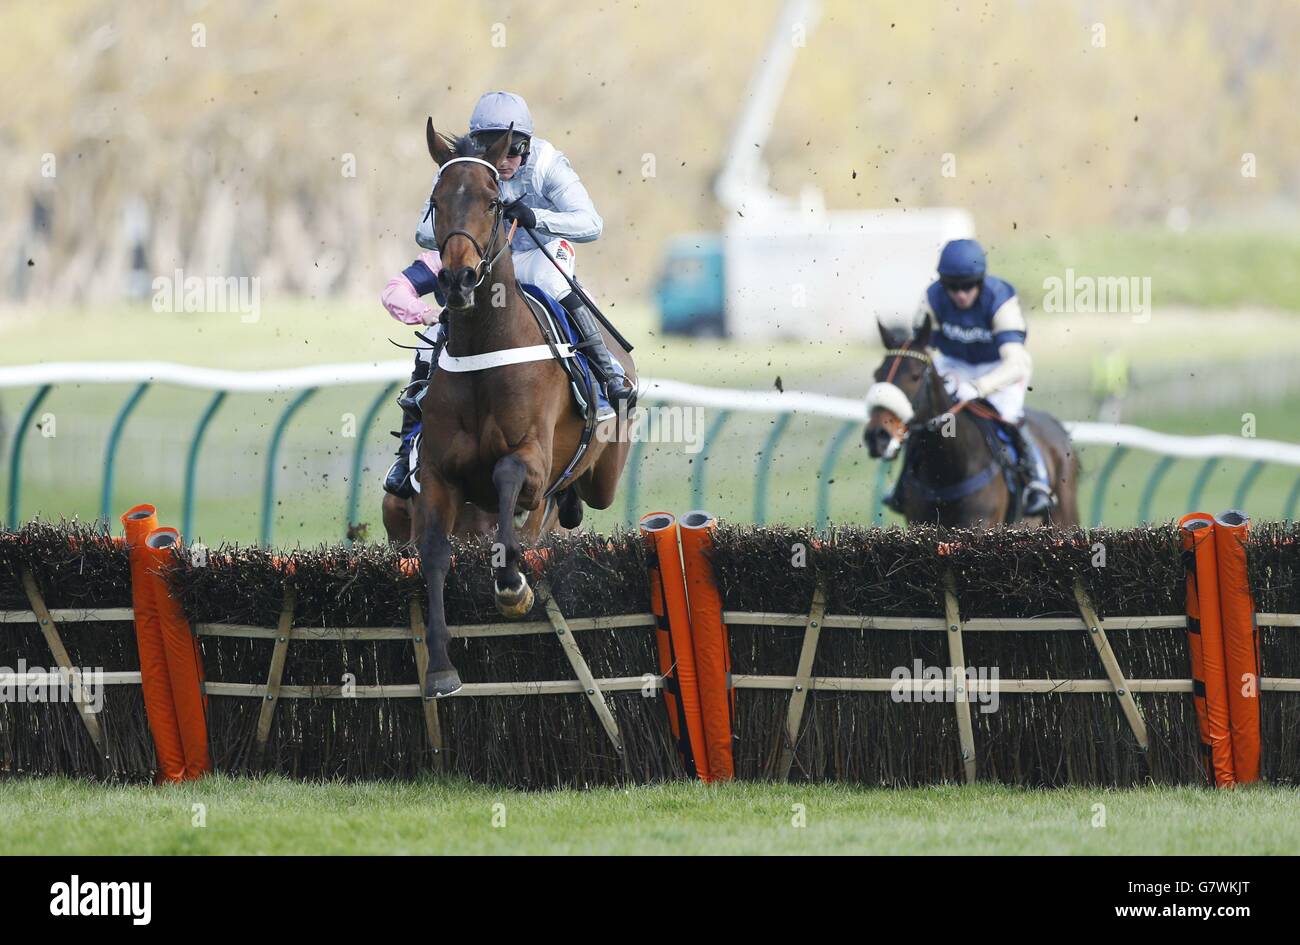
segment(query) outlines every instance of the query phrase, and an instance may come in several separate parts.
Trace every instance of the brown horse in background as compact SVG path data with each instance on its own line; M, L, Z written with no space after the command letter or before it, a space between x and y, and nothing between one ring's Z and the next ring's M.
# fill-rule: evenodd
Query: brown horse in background
M571 529L581 522L583 504L600 510L612 505L630 446L626 416L603 421L591 435L589 448L567 477L562 476L584 437L585 423L574 407L568 376L556 359L534 360L465 372L435 369L421 407L423 426L417 472L420 489L413 502L411 537L417 543L428 590L427 629L429 664L423 690L426 697L448 696L462 684L450 660L443 594L451 557L449 536L490 528L487 516L494 517L497 537L493 562L498 610L515 619L530 611L534 594L521 570L521 541L531 542L558 523ZM443 267L438 278L447 300L447 355L458 358L544 344L544 336L516 281L495 166L511 145L509 132L480 156L468 136L454 142L439 135L430 119L425 130L430 155L441 169L432 194L436 240ZM635 384L635 368L629 354L606 331L605 342Z
M904 443L917 453L909 463L918 488L902 485L903 514L907 522L970 527L989 527L1007 523L1014 518L1022 523L1070 527L1079 525L1077 498L1080 464L1067 430L1052 416L1039 410L1025 410L1025 422L1040 446L1057 503L1044 519L1018 519L1013 514L1018 504L1008 488L988 442L971 412L954 404L927 350L932 330L928 322L914 336L896 335L880 327L887 354L874 375L878 384L893 384L911 405L914 414L906 424L888 408L873 407L863 437L873 458L889 460L899 454ZM988 480L965 495L964 484L977 485L982 477Z

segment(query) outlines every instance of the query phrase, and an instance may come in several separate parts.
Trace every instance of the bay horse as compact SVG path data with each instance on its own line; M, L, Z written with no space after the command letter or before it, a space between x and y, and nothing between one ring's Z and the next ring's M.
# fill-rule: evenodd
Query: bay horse
M417 545L428 593L426 639L430 658L422 689L426 698L449 696L463 685L449 655L443 592L451 560L451 541L466 515L495 515L496 541L493 563L497 607L508 618L521 618L531 610L535 596L521 568L521 541L532 542L558 522L569 529L581 522L583 504L601 510L612 505L630 447L625 415L605 420L592 432L574 407L568 376L550 347L515 278L496 167L511 145L511 130L481 154L469 135L454 140L438 134L430 118L425 128L429 154L440 169L432 194L435 239L443 267L437 277L448 302L444 358L466 359L500 353L499 357L459 362L459 370L434 369L422 406L422 432L410 535ZM629 354L605 331L605 342L635 385L635 367ZM590 445L573 465L585 435ZM471 367L487 361L497 366Z
M911 481L899 480L904 517L909 524L917 522L965 527L990 527L1018 520L1018 500L1008 487L991 443L974 415L997 413L978 401L955 405L927 349L932 331L929 321L912 336L879 328L887 352L874 377L879 401L895 401L896 410L880 405L872 406L863 437L871 457L888 461L896 457L904 446L911 454L904 471ZM1067 430L1049 413L1027 408L1024 420L1040 446L1057 503L1045 516L1024 522L1068 528L1079 524L1077 498L1079 463Z

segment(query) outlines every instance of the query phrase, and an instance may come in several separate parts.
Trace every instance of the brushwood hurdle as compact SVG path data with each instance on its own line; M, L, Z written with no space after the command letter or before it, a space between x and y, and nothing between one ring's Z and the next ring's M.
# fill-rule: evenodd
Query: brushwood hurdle
M1043 786L1223 783L1206 738L1204 666L1190 653L1189 595L1189 554L1179 525L1074 532L760 528L719 525L705 513L653 513L634 531L550 539L529 554L538 603L521 622L495 614L488 544L458 542L446 595L454 661L467 683L459 693L437 701L423 698L425 590L417 563L386 547L357 545L282 552L237 546L196 551L166 539L145 579L133 566L134 542L85 525L34 523L0 535L0 777L57 774L116 780L177 780L211 771L276 773L303 779L414 777L442 773L510 787L546 787L651 782L684 777L835 781L895 786L984 781ZM1242 535L1251 645L1257 654L1259 777L1280 782L1300 781L1300 532L1295 524L1257 523ZM151 692L142 616L164 596L174 604L183 632L172 626L169 689ZM170 704L178 737L169 749L162 721ZM181 691L187 672L195 677L195 693Z

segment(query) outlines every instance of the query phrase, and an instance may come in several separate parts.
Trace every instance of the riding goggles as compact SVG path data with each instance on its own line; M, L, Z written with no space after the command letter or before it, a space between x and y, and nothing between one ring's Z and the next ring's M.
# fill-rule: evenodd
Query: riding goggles
M530 137L515 132L507 153L509 157L521 157L528 153L530 145ZM474 138L476 144L485 151L492 147L506 131L495 130L491 131L476 132Z

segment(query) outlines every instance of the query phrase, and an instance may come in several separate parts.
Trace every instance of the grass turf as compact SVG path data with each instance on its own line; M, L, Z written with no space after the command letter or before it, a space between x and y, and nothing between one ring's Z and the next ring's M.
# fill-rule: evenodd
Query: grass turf
M197 783L168 787L105 785L65 779L12 780L0 784L0 829L12 854L409 854L426 853L505 854L1292 854L1300 852L1300 797L1291 787L1263 786L1229 792L1195 788L1112 790L1080 788L1038 791L987 785L896 790L827 785L730 784L711 788L695 782L620 789L518 793L440 779L411 783L302 783L279 779L238 779L216 776ZM195 826L200 804L206 825Z

